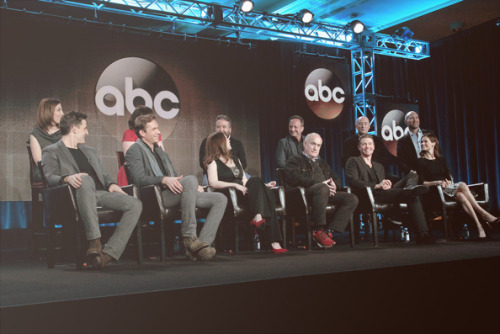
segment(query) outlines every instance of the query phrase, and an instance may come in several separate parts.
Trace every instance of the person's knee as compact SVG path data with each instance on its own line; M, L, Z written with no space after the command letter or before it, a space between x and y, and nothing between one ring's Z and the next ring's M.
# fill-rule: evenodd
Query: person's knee
M465 195L461 192L457 192L455 195L455 196L457 200L457 201L462 202L466 199Z
M227 198L224 194L220 193L212 193L215 201L217 203L219 203L225 207L227 204L228 199Z
M91 176L87 175L82 175L81 178L81 184L80 188L95 188L95 184L94 180Z
M320 186L315 190L315 194L318 196L324 196L328 197L330 193L329 187L325 184L321 184L321 186Z

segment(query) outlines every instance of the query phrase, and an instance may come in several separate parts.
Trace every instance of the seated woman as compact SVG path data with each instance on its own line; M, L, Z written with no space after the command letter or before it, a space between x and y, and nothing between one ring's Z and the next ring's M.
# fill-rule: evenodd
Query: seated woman
M454 184L451 180L451 174L445 159L440 155L439 142L437 138L434 134L424 134L421 141L421 157L419 160L419 175L423 184L429 186L436 185L442 187L444 194L460 203L464 210L476 223L479 234L479 239L486 239L485 231L476 213L477 212L484 221L485 225L491 228L491 224L498 224L500 219L492 215L481 207L475 199L469 188L465 183L461 182Z
M136 142L138 138L134 130L134 124L136 119L140 116L152 113L152 111L150 108L143 106L138 106L134 111L131 116L128 122L129 129L125 130L122 140L122 147L123 155L125 156L127 151L130 146ZM128 185L128 182L124 168L124 166L121 166L118 172L117 177L117 181L119 186L124 186ZM162 139L160 134L160 140L157 145L164 149Z
M64 115L61 103L58 99L52 98L45 98L40 101L37 114L36 124L29 137L29 143L33 159L36 164L42 157L42 150L47 146L57 142L61 139L61 133L59 129L59 124L62 117ZM34 168L34 177L36 181L40 181L42 179L38 168Z
M281 248L279 243L282 239L275 210L275 203L276 199L273 193L268 187L275 186L275 181L265 185L259 177L252 177L247 180L246 176L239 160L233 160L231 153L231 145L229 140L224 133L214 133L208 137L206 144L206 155L204 163L207 170L208 181L209 185L216 189L222 189L233 187L243 195L247 202L253 218L250 223L258 229L265 229L266 225L270 226L269 233L272 248L274 253L284 253L289 250Z

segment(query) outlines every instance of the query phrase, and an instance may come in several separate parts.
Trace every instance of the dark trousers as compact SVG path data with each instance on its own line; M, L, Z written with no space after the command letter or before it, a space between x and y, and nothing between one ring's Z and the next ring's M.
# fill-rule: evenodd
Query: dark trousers
M427 225L419 196L414 196L411 190L405 188L405 187L418 184L418 175L414 173L413 174L409 174L403 179L394 184L392 188L387 190L378 189L373 191L374 196L376 201L383 203L407 203L409 213L412 218L418 233L422 234L429 231Z
M306 195L309 203L311 203L314 223L314 225L321 226L326 226L326 208L329 203L336 207L334 212L332 221L329 225L328 228L340 233L344 231L348 223L350 218L358 204L358 199L356 195L345 192L337 192L334 196L330 196L328 186L323 183L318 183L307 188L306 189Z

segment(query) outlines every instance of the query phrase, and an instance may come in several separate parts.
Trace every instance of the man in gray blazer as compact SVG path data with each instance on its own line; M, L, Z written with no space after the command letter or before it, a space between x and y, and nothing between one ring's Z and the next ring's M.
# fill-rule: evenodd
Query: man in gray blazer
M287 137L280 139L276 151L276 155L277 167L284 168L288 159L292 156L295 156L301 154L303 147L303 138L302 134L304 129L304 119L298 115L294 115L289 118L289 134Z
M167 153L158 147L160 132L156 117L150 114L138 117L135 122L135 131L139 139L127 150L126 157L131 181L139 186L158 185L163 189L162 193L163 201L167 207L173 207L180 204L182 215L181 231L187 255L191 260L210 260L216 255L216 249L210 246L214 241L218 227L225 211L227 199L223 194L214 192L210 193L204 192L202 187L198 185L198 179L194 176L178 176L174 169ZM196 233L196 220L195 211L196 207L210 209L198 240Z
M390 180L386 178L384 165L372 160L373 154L375 147L374 141L371 135L365 134L360 137L358 147L361 155L357 157L352 157L347 160L345 171L348 182L354 192L357 189L368 187L372 188L375 200L384 203L407 203L409 212L412 218L418 234L417 239L417 243L430 243L435 242L429 233L423 210L420 201L419 196L427 192L429 187L418 185L418 175L414 172L409 173L405 178L393 184Z
M88 115L73 111L61 118L60 127L62 137L60 141L45 148L42 153L42 165L49 187L67 183L75 190L77 203L89 245L87 255L94 268L101 269L113 259L118 260L122 253L130 236L138 222L142 209L142 203L137 199L126 194L104 170L100 160L94 148L85 145L85 139L88 134L86 119ZM103 249L100 240L101 236L98 222L97 205L122 212L122 216L118 226Z

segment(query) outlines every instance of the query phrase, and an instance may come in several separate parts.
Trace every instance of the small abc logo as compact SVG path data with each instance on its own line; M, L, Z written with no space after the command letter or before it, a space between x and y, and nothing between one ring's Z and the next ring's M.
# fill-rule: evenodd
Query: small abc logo
M108 116L125 116L125 109L131 114L138 105L145 105L153 109L159 117L169 120L174 118L180 113L180 102L176 85L166 71L156 64L148 60L135 57L127 57L115 61L104 70L99 79L96 86L95 102L99 111Z
M404 120L405 114L402 110L395 109L388 112L384 117L382 121L382 127L380 133L384 141L384 143L387 149L393 156L397 156L397 141L409 132L409 128L403 128L405 125Z
M330 120L335 118L342 112L346 98L346 95L340 79L330 70L323 68L319 68L311 72L306 79L304 93L309 108L319 117L323 119Z

